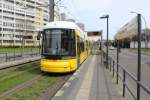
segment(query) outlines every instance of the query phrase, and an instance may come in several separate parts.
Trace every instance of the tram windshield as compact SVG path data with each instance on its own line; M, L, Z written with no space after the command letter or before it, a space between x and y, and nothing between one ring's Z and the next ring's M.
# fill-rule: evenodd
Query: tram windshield
M44 31L43 38L43 54L46 55L50 55L65 56L75 56L75 37L74 30L70 29L47 29Z

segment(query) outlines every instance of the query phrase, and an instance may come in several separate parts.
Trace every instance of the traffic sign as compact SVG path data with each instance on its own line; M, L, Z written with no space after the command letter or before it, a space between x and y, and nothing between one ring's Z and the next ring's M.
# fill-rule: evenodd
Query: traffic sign
M92 36L101 36L102 35L102 31L89 31L91 32L87 32L87 36L91 37Z

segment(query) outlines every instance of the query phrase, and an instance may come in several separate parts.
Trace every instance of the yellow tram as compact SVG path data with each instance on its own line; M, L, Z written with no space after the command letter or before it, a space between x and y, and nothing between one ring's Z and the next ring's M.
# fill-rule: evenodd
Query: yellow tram
M55 22L51 22L44 26L43 30L38 34L43 34L42 35L42 57L40 62L41 66L41 71L48 72L61 73L68 72L72 72L76 70L86 59L90 54L90 43L84 33L75 23L66 21L53 21ZM40 35L38 35L39 38Z

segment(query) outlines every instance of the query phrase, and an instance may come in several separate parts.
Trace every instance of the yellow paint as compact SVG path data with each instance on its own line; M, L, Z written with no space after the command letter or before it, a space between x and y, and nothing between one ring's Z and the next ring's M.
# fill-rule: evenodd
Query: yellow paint
M62 60L55 60L45 59L41 59L41 70L45 72L63 73L67 72L71 72L76 70L78 66L78 59L76 58L72 59ZM88 43L86 43L86 40L82 37L84 37L84 34L81 32L77 30L75 32L75 37L76 43L75 41L76 51L76 57L79 53L78 54L77 43L77 39L78 41L77 36L78 36L84 39L82 40L85 40L85 43L84 42L85 47L85 51L81 53L80 53L79 57L80 55L80 59L79 63L82 64L87 58L90 54L91 50L90 49L88 45L87 47ZM89 42L88 40L87 42Z
M55 60L41 59L41 70L45 72L62 72L60 73L64 72L68 72L75 71L77 68L77 60L75 59L61 60Z
M80 56L80 64L81 64L86 60L87 56L87 51L85 51L81 53Z

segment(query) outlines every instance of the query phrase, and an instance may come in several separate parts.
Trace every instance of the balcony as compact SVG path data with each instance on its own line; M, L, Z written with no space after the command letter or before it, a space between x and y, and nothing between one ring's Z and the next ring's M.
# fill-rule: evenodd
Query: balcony
M4 18L5 17L14 18L14 14L3 13Z
M25 20L25 16L15 16L16 20L17 19Z
M26 11L26 15L28 15L34 17L35 15L36 14L32 11Z
M30 2L27 2L27 6L28 5L34 8L35 6L35 4Z
M2 3L0 3L0 8L2 8Z
M42 0L37 0L37 2L36 3L40 5L44 5L44 1Z

